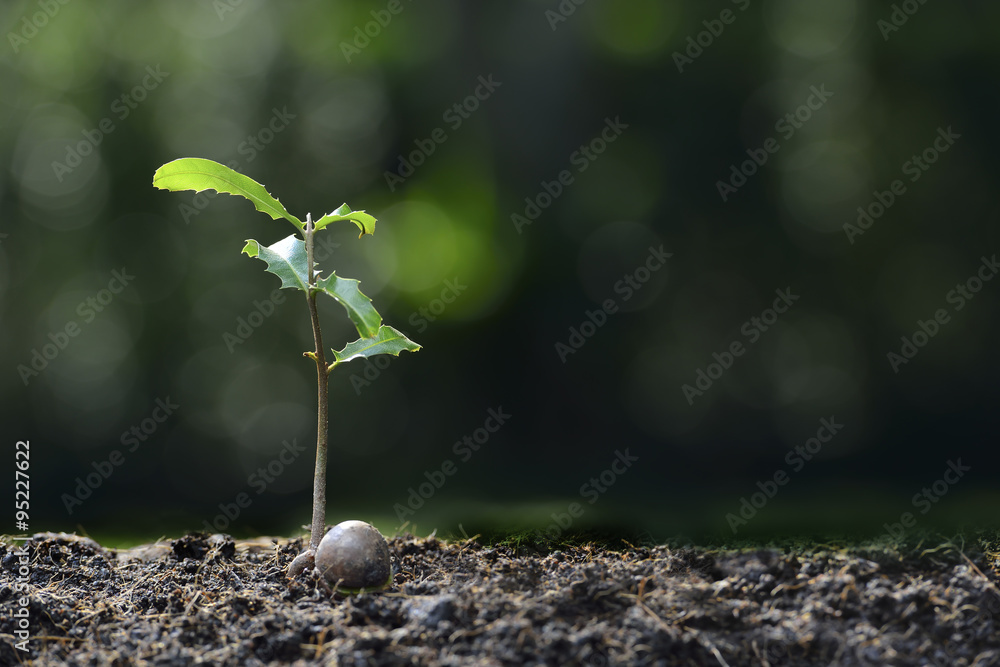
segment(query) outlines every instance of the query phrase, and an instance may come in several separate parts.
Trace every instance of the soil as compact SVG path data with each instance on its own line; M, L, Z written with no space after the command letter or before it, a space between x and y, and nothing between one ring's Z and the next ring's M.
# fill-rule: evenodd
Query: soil
M191 534L177 540L125 550L106 549L88 538L44 532L23 543L28 572L21 571L20 542L0 544L0 664L75 665L734 665L1000 665L1000 558L996 538L934 546L873 544L864 546L806 543L728 550L673 546L634 546L624 541L568 544L447 542L432 538L397 537L388 541L394 562L393 586L383 591L333 599L320 592L310 576L288 583L284 570L302 548L302 539L262 539L236 542L224 535ZM28 574L29 652L15 649L19 575Z

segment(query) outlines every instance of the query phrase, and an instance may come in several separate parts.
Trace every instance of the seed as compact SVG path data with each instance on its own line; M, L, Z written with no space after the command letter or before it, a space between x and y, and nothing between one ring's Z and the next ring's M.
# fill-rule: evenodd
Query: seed
M330 585L349 588L380 588L389 583L391 575L390 556L386 541L376 528L364 521L350 520L338 524L329 530L319 544L315 558L315 564L318 571Z

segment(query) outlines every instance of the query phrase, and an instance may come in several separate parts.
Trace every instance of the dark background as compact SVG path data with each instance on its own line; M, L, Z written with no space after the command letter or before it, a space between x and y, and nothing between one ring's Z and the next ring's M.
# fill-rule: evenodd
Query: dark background
M223 339L279 286L260 262L239 254L247 237L270 245L293 231L235 197L163 192L150 185L158 165L191 155L231 164L269 189L292 213L321 215L345 201L378 217L376 235L358 240L352 224L323 232L336 245L320 265L360 282L386 320L425 346L376 372L355 361L331 375L331 455L328 521L364 517L391 533L405 517L419 533L542 526L581 504L571 529L602 525L644 529L658 539L687 532L732 536L726 517L782 470L789 478L738 533L826 530L881 531L910 511L919 527L950 529L996 517L998 282L989 282L959 311L947 295L997 252L1000 47L996 39L1000 7L987 1L896 5L899 30L887 31L893 5L861 1L587 2L557 21L558 2L409 2L338 3L182 2L52 4L8 3L0 13L6 37L0 63L0 328L3 446L12 472L15 441L31 439L31 530L80 530L105 539L141 539L201 527L244 492L253 501L224 527L235 535L291 532L308 522L315 433L315 370L301 352L313 348L304 298L292 290L246 341L229 349ZM681 390L737 339L747 350L692 405ZM910 361L894 369L886 358L941 308L950 318ZM897 179L907 188L853 244L844 228ZM660 246L673 256L627 301L613 287ZM619 308L563 363L556 349L609 297ZM786 462L786 452L814 437L824 417L844 426L800 471ZM717 186L773 136L779 149L724 201ZM500 406L511 418L465 461L452 448ZM385 177L440 127L446 138L403 183L390 188ZM119 439L167 398L179 407L132 452ZM411 515L393 510L449 459L458 470ZM779 288L800 298L752 343L741 327L770 307ZM88 323L76 306L99 295L122 266L135 278ZM529 226L512 222L564 169L574 178ZM322 302L326 342L338 349L356 336L339 305ZM71 320L81 329L36 376L19 372ZM608 118L628 125L583 172L573 153L599 136ZM959 136L915 182L904 166L949 128ZM117 449L124 461L69 513L66 498ZM306 451L264 486L250 478L294 438ZM598 495L581 488L627 450L637 461ZM474 94L481 77L498 85L456 127L448 110ZM934 503L912 499L959 459L972 470L938 487ZM53 168L90 134L101 142L66 175ZM448 280L468 287L441 310ZM801 123L791 136L776 122L798 112ZM813 88L833 94L810 110ZM441 313L422 324L420 308ZM135 102L123 118L122 94ZM114 131L94 133L107 118Z

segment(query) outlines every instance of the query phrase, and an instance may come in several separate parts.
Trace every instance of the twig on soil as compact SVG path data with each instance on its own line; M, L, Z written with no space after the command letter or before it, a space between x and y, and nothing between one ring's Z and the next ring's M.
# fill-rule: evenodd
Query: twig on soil
M987 577L963 551L959 552L973 570L986 582L987 587L991 589L995 592L1000 593L1000 589Z
M702 637L701 633L693 628L683 627L682 629L692 635L697 642L705 646L716 659L722 667L729 667L718 648L710 641ZM673 638L677 638L677 628L669 624L653 611L637 596L636 603L642 610L648 614ZM640 586L645 583L644 580Z
M185 608L185 614L190 615L192 609L196 604L198 600L202 595L202 591L198 590L188 603Z

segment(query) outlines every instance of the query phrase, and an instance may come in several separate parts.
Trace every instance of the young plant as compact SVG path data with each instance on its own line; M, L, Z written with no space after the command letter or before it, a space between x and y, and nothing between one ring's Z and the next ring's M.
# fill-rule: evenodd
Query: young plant
M359 291L359 281L342 278L331 272L329 276L320 277L314 262L314 236L335 222L352 221L361 231L359 238L374 232L376 219L363 211L353 211L345 204L314 221L308 213L304 223L289 212L257 182L217 162L198 158L182 158L162 165L154 174L153 185L158 188L173 191L193 190L197 192L209 190L242 196L251 201L256 209L276 220L283 218L292 224L296 232L269 246L264 246L254 239L247 240L242 252L266 262L268 271L281 278L281 288L295 288L304 292L312 326L315 351L303 353L315 362L317 370L318 394L317 442L310 547L304 555L315 552L325 534L326 482L328 441L328 376L336 366L354 360L384 354L398 355L401 351L416 351L421 347L392 327L383 324L370 299ZM359 339L346 345L342 350L332 350L333 360L328 364L323 342L316 301L319 294L328 295L341 304L360 335Z

